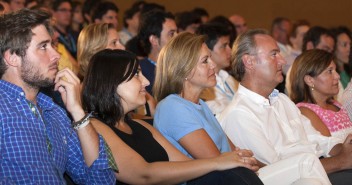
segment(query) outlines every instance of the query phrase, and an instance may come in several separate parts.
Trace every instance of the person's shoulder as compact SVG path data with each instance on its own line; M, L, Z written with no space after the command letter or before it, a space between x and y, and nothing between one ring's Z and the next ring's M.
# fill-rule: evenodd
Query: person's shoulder
M3 101L3 97L9 96L7 94L9 93L6 93L6 91L4 89L0 88L0 98L1 96L0 101Z
M278 92L278 99L279 101L283 101L288 102L294 104L294 102L288 97L289 96L285 94L280 92L279 94Z
M189 102L178 95L176 94L171 94L158 103L156 112L156 116L154 117L154 121L159 116L163 117L167 119L182 119L182 115L184 117L190 116L188 115L193 115L197 108L195 108L202 105L195 106L190 102Z
M169 95L159 102L158 105L163 106L167 105L168 106L172 105L175 106L179 104L184 104L184 101L182 101L182 98L175 94L171 94Z
M13 98L11 98L11 97L5 90L1 89L0 90L0 114L7 112L5 110L12 106L14 102L13 103Z
M226 106L224 110L216 116L219 121L228 117L232 115L234 115L238 112L244 111L248 111L248 107L243 105L243 101L245 101L248 97L241 95L243 94L237 93L236 93L230 103Z
M148 58L144 58L140 60L139 63L141 67L142 71L143 71L145 72L155 68L155 66L150 62Z

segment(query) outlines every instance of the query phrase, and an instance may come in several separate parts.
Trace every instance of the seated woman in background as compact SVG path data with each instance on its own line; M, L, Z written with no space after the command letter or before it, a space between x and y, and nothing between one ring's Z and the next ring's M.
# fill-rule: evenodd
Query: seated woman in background
M91 58L95 53L104 49L120 49L125 50L125 48L120 42L120 38L117 31L112 24L104 23L95 23L87 26L82 30L78 38L77 51L77 57L80 64L79 78L83 79L87 70L88 65ZM148 93L146 94L148 105L147 111L140 107L137 111L136 110L137 114L133 114L134 117L149 118L142 115L153 115L155 110L156 104L154 98Z
M336 66L333 55L323 50L313 49L305 52L298 56L293 64L290 79L292 85L290 97L292 101L296 103L303 115L310 119L314 128L326 136L332 136L340 138L344 140L349 133L352 133L352 124L346 111L339 102L335 101L333 98L339 91L339 83L340 77L336 70Z
M155 84L153 89L158 103L154 120L154 126L178 149L190 158L199 159L212 158L220 155L220 153L239 150L229 140L216 119L204 101L200 99L201 92L206 88L214 87L216 84L216 79L214 70L215 64L210 57L211 52L205 43L205 37L188 33L181 33L170 40L168 44L161 50L157 63ZM302 153L279 161L270 165L262 167L258 172L260 179L266 184L278 185L299 184L330 184L326 173L318 159L315 155L310 155ZM280 178L285 176L290 173L290 177L284 178Z
M344 89L346 88L351 79L351 70L349 65L349 61L350 57L349 58L351 47L351 32L345 27L339 27L337 28L331 30L331 31L333 35L336 42L335 46L334 53L336 60L337 70L340 76L340 80L342 84Z
M92 56L98 52L104 49L120 49L124 50L125 48L120 42L120 38L117 31L112 24L104 23L97 23L88 25L80 32L77 43L77 58L79 62L80 66L80 70L79 74L81 78L84 78L86 72L88 67L89 62Z
M91 122L99 134L102 135L111 149L119 170L116 176L120 184L126 183L133 184L174 184L184 182L205 175L187 183L190 184L236 184L240 185L257 184L262 184L257 175L250 170L257 170L256 161L248 150L240 150L225 154L215 158L203 160L191 160L180 152L172 145L155 129L152 126L141 120L133 120L128 117L127 113L139 106L144 105L146 101L145 95L146 91L145 88L150 82L142 75L138 61L135 55L127 51L105 49L94 55L91 60L83 83L82 96L83 107L89 112L94 112L95 118ZM242 166L247 168L235 168Z

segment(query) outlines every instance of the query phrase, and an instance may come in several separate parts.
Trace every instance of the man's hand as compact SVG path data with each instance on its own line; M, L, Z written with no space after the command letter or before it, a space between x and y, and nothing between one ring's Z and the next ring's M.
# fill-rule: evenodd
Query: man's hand
M352 169L352 134L349 134L346 138L343 144L339 154L338 155L342 163L344 169Z
M81 102L81 88L80 81L76 75L70 70L70 69L66 68L57 73L55 80L55 85L54 90L59 91L66 108L73 118L75 122L76 121L77 121L84 117L85 114L82 107Z

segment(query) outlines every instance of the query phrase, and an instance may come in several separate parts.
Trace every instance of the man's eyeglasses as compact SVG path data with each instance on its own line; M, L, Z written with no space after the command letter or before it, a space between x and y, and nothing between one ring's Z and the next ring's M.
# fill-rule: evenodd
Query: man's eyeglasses
M68 13L72 13L72 9L67 9L63 8L61 9L57 9L58 12Z

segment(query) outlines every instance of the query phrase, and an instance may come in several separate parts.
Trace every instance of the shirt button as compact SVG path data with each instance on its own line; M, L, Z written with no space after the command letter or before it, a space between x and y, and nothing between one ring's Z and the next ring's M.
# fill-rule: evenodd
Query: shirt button
M24 92L21 92L20 95L23 96L24 96Z

